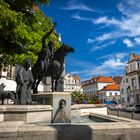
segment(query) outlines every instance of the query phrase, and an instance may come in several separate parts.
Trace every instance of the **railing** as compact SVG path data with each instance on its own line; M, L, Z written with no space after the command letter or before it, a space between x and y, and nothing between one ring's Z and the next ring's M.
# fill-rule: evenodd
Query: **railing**
M134 120L140 120L140 113L136 113L133 111L128 112L122 111L118 109L114 110L116 109L107 109L107 114L110 115L114 115L118 117L123 117L128 118Z

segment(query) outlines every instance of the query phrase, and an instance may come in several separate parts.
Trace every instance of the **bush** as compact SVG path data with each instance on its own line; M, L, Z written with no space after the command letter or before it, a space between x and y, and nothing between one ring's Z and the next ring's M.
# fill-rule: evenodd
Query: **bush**
M81 92L75 92L77 91L74 92L71 94L72 100L73 103L78 104L95 104L100 103L98 97L96 96L89 97L88 95L80 93Z

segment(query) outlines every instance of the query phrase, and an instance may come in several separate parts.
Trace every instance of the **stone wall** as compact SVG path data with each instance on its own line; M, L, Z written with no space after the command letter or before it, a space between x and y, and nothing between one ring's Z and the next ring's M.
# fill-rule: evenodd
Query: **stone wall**
M52 112L52 107L49 105L44 105L46 106L40 105L42 106L38 105L9 105L7 106L0 106L0 121L22 121L26 123L41 122L46 122L50 123L51 122Z
M131 140L136 139L134 140L139 140L140 136L140 124L138 123L129 123L131 124L125 123L106 123L90 125L71 125L66 124L62 125L63 124L57 125L49 125L30 124L26 125L21 122L9 122L5 123L0 123L0 140Z

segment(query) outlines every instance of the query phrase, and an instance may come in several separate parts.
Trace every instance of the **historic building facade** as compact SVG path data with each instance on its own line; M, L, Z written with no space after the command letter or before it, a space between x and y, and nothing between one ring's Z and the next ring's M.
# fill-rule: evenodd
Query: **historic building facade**
M105 86L109 84L112 84L116 82L111 78L113 77L98 76L96 77L94 77L89 80L83 82L82 85L83 93L84 93L91 97L92 96L98 94L99 90L100 90Z
M98 96L101 101L101 103L104 103L109 104L110 102L110 104L114 103L118 104L121 103L120 89L120 85L118 84L110 84L105 86L98 92Z
M129 55L129 59L127 65L125 69L125 75L122 80L121 85L121 89L122 101L122 103L124 99L123 98L125 97L128 104L132 104L131 98L132 99L134 99L134 104L140 104L140 55L137 55L132 53Z
M67 73L66 75L65 73L64 82L64 91L67 92L75 92L73 91L81 92L81 85L80 80L78 76L79 75L74 74L76 75L73 75L69 73Z

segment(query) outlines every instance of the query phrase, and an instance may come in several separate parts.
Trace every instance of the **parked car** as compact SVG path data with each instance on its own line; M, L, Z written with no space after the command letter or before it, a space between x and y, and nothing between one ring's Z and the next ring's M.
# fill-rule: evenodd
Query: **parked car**
M113 110L118 110L119 108L119 104L115 105L117 104L111 104L113 105L108 105L107 108Z
M140 105L128 105L130 106L126 106L124 109L125 111L132 112L132 111L135 112L140 112Z
M111 110L117 110L117 107L114 105L108 105L107 108Z
M124 105L120 104L115 104L107 106L108 109L117 110L123 111L125 107Z

